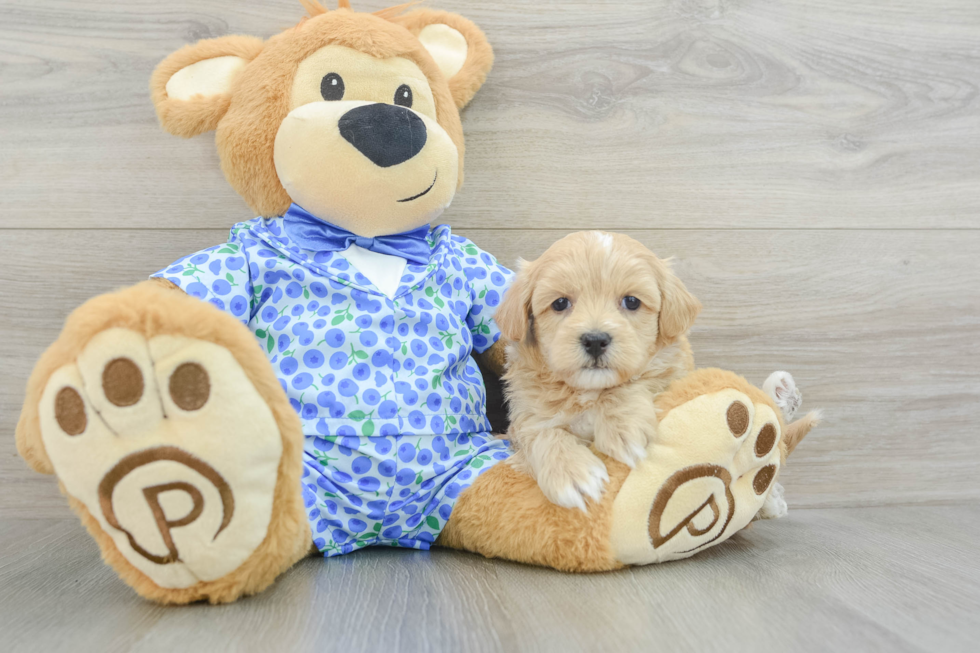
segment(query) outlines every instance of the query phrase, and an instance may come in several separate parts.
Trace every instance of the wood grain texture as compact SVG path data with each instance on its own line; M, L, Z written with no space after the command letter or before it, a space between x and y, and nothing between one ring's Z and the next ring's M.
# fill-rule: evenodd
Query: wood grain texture
M972 652L980 632L980 578L975 543L980 534L980 506L963 506L804 510L778 521L761 523L693 559L603 574L571 575L440 549L426 552L374 548L335 559L308 558L297 565L264 593L228 606L159 607L139 599L99 561L96 547L74 520L0 520L0 626L6 651L66 650L191 651L496 651L573 653L579 651L821 651L864 650Z
M804 409L824 408L827 421L797 449L782 478L792 507L933 503L980 499L980 438L976 437L977 412L980 407L980 311L979 232L921 231L867 232L837 231L628 231L663 257L674 256L674 268L705 307L691 334L697 365L734 369L759 385L775 369L791 370L804 390ZM0 349L0 368L8 371L0 381L0 432L11 434L34 359L54 340L67 313L89 297L141 279L183 255L225 240L226 230L155 231L101 230L58 231L8 230L5 241L11 248L0 278L0 331L14 346ZM53 480L31 473L17 456L10 436L0 440L0 515L48 517L68 514ZM508 231L460 229L461 233L513 266L519 256L532 259L566 232L533 230L517 239ZM54 252L59 264L37 274Z
M450 221L463 227L538 228L682 228L701 227L974 228L980 211L980 52L976 47L980 5L973 0L875 2L871 0L775 3L764 0L555 0L525 1L443 0L432 5L460 12L485 28L498 57L489 81L463 117L468 136L466 185L451 209ZM267 0L244 4L227 0L88 0L0 0L0 84L0 193L4 227L227 227L227 213L245 208L221 177L211 136L185 141L161 133L148 98L147 81L154 64L185 43L231 33L271 36L303 15L297 0ZM371 10L388 5L388 0L357 0L356 9Z

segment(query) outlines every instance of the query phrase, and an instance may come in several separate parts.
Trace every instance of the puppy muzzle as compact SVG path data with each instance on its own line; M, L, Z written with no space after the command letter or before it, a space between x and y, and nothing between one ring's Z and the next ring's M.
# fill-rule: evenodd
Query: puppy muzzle
M612 341L611 334L604 332L592 331L582 335L580 341L583 349L592 361L593 367L597 366L605 355Z

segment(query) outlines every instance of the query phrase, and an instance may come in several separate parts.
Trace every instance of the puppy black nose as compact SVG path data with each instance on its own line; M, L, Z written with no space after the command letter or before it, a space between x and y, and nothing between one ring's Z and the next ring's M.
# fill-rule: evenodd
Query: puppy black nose
M407 161L420 152L426 143L427 135L425 124L419 116L405 107L380 103L356 107L345 113L339 120L339 132L346 140L371 161L381 167L390 167Z
M612 339L608 333L602 332L590 332L581 336L581 342L583 347L592 358L599 358L605 351Z

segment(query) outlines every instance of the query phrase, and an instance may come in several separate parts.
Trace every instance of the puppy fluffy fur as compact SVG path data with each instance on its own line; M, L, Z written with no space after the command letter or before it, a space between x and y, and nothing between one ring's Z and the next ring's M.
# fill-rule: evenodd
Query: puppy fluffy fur
M536 260L523 265L494 318L508 341L505 379L512 419L509 435L518 453L512 460L535 478L548 499L561 506L586 510L586 499L598 500L608 479L606 468L589 446L632 467L646 455L646 446L657 430L653 398L674 380L693 370L693 356L685 335L702 307L666 264L640 243L624 235L583 231L561 239Z

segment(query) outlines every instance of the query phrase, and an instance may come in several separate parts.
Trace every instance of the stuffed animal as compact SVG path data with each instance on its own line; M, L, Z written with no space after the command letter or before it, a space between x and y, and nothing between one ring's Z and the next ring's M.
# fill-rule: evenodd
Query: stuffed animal
M732 373L700 369L659 396L660 434L645 460L634 469L604 458L610 477L603 498L584 511L549 504L533 480L508 465L509 443L493 436L485 414L486 391L473 353L499 371L503 358L493 314L512 276L493 257L445 226L431 227L462 183L464 144L459 112L480 88L492 64L492 50L478 27L458 15L434 10L355 12L342 0L337 11L303 0L309 16L269 40L236 35L197 42L168 56L153 74L150 90L162 126L173 134L191 138L213 129L225 177L260 217L234 225L227 242L186 257L133 287L92 299L76 310L33 371L17 432L18 451L35 470L58 476L60 487L116 572L142 596L165 603L227 602L267 587L281 573L310 552L333 557L375 544L426 550L432 543L569 571L596 571L682 558L720 542L747 524L762 506L786 457L811 426L806 420L787 425L768 396Z

